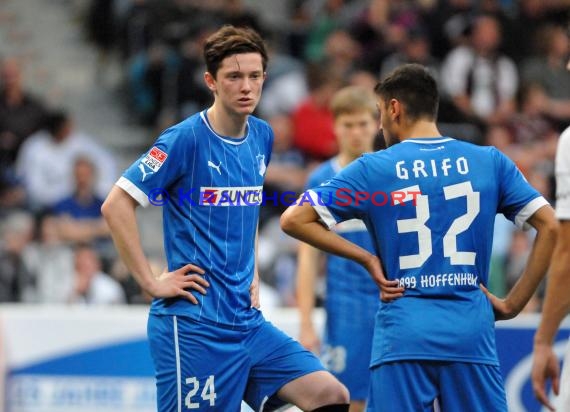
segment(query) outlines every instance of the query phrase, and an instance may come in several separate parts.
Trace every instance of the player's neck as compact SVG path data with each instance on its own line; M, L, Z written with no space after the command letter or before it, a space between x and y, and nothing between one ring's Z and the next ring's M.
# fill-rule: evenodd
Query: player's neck
M213 130L218 134L225 137L236 138L242 138L245 133L247 120L247 116L235 115L228 114L221 106L214 104L207 111L208 120Z
M425 138L438 137L442 136L438 129L436 124L432 121L424 120L418 120L417 122L411 123L406 127L402 127L399 134L401 136L401 140Z

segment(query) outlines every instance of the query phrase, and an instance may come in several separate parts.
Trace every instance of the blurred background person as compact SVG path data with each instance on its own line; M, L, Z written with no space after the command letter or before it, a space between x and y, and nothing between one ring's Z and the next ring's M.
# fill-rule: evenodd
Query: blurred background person
M25 212L13 212L5 218L0 226L0 303L5 302L21 302L28 288L32 286L33 279L30 271L24 261L23 254L32 239L33 231L33 217L29 214Z
M21 146L28 137L41 128L47 114L47 110L44 105L24 88L22 76L22 69L19 61L14 57L6 57L0 61L0 207L9 208L23 205L25 198L25 193L15 174L14 166Z
M74 251L74 271L73 288L68 298L69 303L78 303L102 305L126 303L125 294L120 284L109 275L101 271L101 263L98 255L94 248L86 244L83 244L76 247Z
M33 286L26 295L25 300L30 303L57 304L67 303L68 298L73 289L73 280L74 265L72 248L64 242L58 228L57 218L49 213L45 213L38 216L36 220L36 233L34 241L23 251L23 259L33 279Z
M110 153L90 137L76 128L73 121L67 113L59 111L51 114L46 121L45 129L31 136L22 147L17 163L17 172L24 185L30 205L33 209L38 210L51 207L73 193L73 171L75 159L80 156L88 157L96 167L98 179L94 191L102 198L109 190L117 177L115 161Z
M515 111L515 98L518 87L518 72L512 59L500 53L501 29L495 17L487 15L483 15L475 18L471 27L471 33L468 44L458 46L450 51L444 60L441 71L443 91L451 98L454 105L465 119L479 124L483 131L488 125L506 121Z

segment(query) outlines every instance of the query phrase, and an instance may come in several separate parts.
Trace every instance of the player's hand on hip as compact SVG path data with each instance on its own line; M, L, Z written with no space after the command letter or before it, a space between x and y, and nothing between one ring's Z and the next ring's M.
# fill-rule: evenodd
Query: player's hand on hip
M514 318L519 312L519 310L515 310L509 303L506 299L501 299L496 296L489 291L483 284L479 284L480 288L490 301L492 305L495 317L495 320L506 320Z
M544 342L535 342L533 356L533 364L531 374L532 385L534 394L538 401L553 412L555 410L553 406L549 401L546 391L546 384L549 379L552 381L552 387L555 395L559 395L560 373L560 369L558 360L553 350L552 345Z
M318 355L320 351L320 340L312 324L306 324L301 326L299 338L299 341L303 347L312 352Z
M171 272L164 271L157 279L151 292L153 297L165 298L174 297L184 297L194 304L198 304L198 299L187 289L193 289L205 296L206 288L210 286L208 282L204 279L203 274L205 273L203 269L192 264L188 264L183 267Z
M380 297L383 302L389 302L403 296L404 288L400 286L398 280L387 280L385 276L378 257L371 254L371 256L365 264L366 268L374 280L381 290Z

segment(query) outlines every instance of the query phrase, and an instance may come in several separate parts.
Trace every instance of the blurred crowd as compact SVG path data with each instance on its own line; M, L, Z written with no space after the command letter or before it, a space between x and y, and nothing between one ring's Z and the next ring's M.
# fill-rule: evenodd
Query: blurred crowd
M320 162L335 155L337 149L329 103L336 90L350 84L371 88L399 64L414 62L426 65L438 80L442 96L439 114L441 133L482 145L494 145L514 160L530 182L552 203L554 199L553 163L559 132L570 123L570 72L564 68L570 52L568 29L570 3L566 0L250 0L81 0L86 38L97 51L97 81L103 81L113 63L121 68L123 101L131 118L152 130L153 134L209 105L213 99L203 81L205 66L201 52L204 40L222 24L247 25L261 32L270 50L268 74L257 115L269 121L275 132L274 152L266 176L265 193L302 192L308 173ZM119 174L113 155L94 138L84 134L65 110L47 107L25 85L19 60L3 55L0 72L0 302L40 302L135 303L148 301L118 260L100 211L101 201ZM285 207L267 204L262 210L260 225L260 272L263 280L273 288L276 305L295 306L296 243L279 230L278 217ZM513 225L498 217L491 269L491 290L500 296L506 293L523 270L533 233L516 231ZM527 310L540 311L540 292ZM273 7L285 10L282 16L270 12Z

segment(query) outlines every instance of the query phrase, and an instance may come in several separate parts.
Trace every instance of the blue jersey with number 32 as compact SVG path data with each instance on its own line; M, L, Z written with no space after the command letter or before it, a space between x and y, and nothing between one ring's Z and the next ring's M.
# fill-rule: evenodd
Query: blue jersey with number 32
M494 317L492 307L479 287L479 283L487 285L495 214L501 213L521 227L534 212L548 202L529 185L511 160L494 148L477 146L450 138L407 139L383 151L365 155L345 168L326 185L311 189L308 193L322 221L331 228L339 222L355 218L363 220L372 236L375 248L382 261L388 279L397 279L405 289L404 297L381 305L377 315L372 358L372 365L398 360L438 360L498 364L494 339Z

